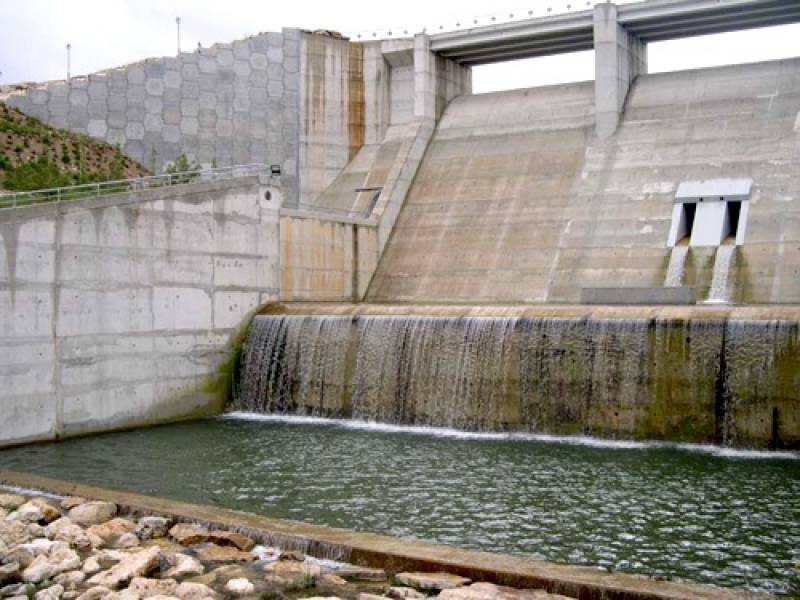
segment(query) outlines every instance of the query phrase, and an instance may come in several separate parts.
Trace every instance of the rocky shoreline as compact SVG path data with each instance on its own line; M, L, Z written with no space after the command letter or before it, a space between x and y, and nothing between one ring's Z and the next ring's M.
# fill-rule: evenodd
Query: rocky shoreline
M477 582L450 573L388 573L382 570L314 558L297 551L287 551L257 544L253 539L238 532L214 529L195 523L176 522L168 517L155 515L139 516L126 512L111 502L17 492L0 494L0 598L11 600L211 600L230 599L293 600L302 598L338 600L428 600L555 600L568 598L540 590L518 589Z

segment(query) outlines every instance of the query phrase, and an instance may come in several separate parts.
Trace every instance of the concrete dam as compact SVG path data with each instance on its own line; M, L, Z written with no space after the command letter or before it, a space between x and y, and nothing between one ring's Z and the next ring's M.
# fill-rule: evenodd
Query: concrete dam
M590 10L507 26L498 43L494 29L362 43L290 29L81 79L14 90L7 102L48 122L121 142L126 153L142 161L152 145L165 163L181 154L226 165L250 161L273 165L270 172L229 189L127 199L124 207L77 202L63 215L19 206L3 226L7 287L0 289L10 313L42 324L26 329L5 324L2 343L9 354L32 339L48 349L46 358L19 359L10 378L31 368L44 375L37 390L0 392L18 415L34 396L49 419L3 433L4 443L58 437L187 416L215 411L232 386L235 408L268 413L314 415L491 431L518 431L794 449L800 442L800 59L648 75L647 42L742 27L728 4L666 0ZM563 51L595 48L596 81L477 95L471 94L471 65ZM93 273L85 282L76 266L108 257L141 265L110 289ZM113 321L103 300L133 287L140 317L129 327ZM180 381L158 384L169 369L108 337L145 340L180 367ZM149 224L119 218L114 231L83 226L77 239L62 236L100 211L148 214ZM754 0L764 25L798 20L794 3ZM19 260L44 247L59 257L54 273L27 275ZM239 365L233 386L207 384L232 359ZM18 305L27 292L47 300L36 316ZM139 375L127 381L119 360L136 354ZM113 407L86 391L97 384L115 392ZM167 262L157 275L141 264L153 252ZM97 309L77 308L84 289L90 289ZM191 403L184 399L200 388L209 400ZM239 354L236 330L250 324ZM124 400L132 385L138 390L134 406ZM680 23L694 16L698 25L682 30ZM81 309L93 325L81 331Z

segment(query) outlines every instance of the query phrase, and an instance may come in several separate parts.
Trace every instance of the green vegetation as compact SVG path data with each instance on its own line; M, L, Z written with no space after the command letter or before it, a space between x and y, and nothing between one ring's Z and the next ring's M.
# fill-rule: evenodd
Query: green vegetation
M196 179L198 172L202 170L202 166L196 160L190 162L187 158L185 154L181 154L173 162L168 164L164 171L167 174L181 174L176 183L188 183Z
M142 166L123 155L121 149L81 134L51 127L0 102L0 190L25 191L147 176L149 172Z

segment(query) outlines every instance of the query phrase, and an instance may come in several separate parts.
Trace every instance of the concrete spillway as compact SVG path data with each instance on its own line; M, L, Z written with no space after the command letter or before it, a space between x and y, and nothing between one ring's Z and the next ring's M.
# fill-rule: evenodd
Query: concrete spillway
M538 311L520 308L419 307L414 309L338 305L319 308L300 306L255 317L242 357L237 408L260 412L354 418L401 424L443 426L471 430L517 430L557 434L586 434L614 437L712 443L748 447L800 447L800 437L793 395L800 385L800 331L795 310L629 309L586 311L576 308Z
M754 185L744 240L729 268L730 302L757 303L800 303L800 280L796 277L800 183L797 164L800 58L758 64L639 76L633 84L617 134L603 141L596 134L592 82L460 97L449 103L417 174L366 297L372 302L501 302L580 302L581 289L599 287L664 287L672 251L667 245L676 188L681 181L721 178L750 178ZM691 248L680 283L696 288L698 301L709 298L714 269L714 248Z

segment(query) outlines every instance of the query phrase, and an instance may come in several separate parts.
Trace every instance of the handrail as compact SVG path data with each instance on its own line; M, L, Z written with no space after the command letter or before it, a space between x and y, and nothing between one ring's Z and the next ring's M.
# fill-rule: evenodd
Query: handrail
M255 163L223 167L157 175L138 178L92 183L56 188L18 192L0 193L0 210L50 202L58 203L71 200L159 188L192 183L215 181L256 174L269 171L267 164Z

